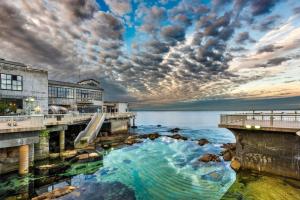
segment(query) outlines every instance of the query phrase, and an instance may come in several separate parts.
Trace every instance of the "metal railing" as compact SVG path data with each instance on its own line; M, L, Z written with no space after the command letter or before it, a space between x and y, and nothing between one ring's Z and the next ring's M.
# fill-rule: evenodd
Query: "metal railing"
M42 115L18 115L16 116L0 116L0 129L6 129L23 128L42 127L45 125L43 124L44 116Z
M230 114L221 114L220 121L220 125L229 125L248 126L272 127L283 128L300 128L300 113L294 112L286 112L288 113L280 112L272 112L268 113L252 113Z
M135 116L136 114L132 112L128 112L122 113L117 112L115 113L106 113L106 119L119 118L131 118Z
M37 115L28 115L6 116L0 116L0 130L2 129L27 128L39 127L44 128L45 126L54 125L66 125L74 123L91 119L94 114L95 113L79 113L81 114L75 113L71 113L69 114L59 114ZM131 118L135 116L135 114L130 112L126 112L128 113L105 113L105 119L116 119Z

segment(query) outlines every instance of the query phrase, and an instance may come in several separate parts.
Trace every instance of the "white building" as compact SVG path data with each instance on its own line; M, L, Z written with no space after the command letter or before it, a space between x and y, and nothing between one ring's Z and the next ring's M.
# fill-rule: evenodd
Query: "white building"
M33 111L40 113L48 113L48 72L44 70L36 69L32 68L21 63L8 61L0 58L0 103L7 106L4 112L3 109L0 114L11 114L15 113L22 114L29 113Z

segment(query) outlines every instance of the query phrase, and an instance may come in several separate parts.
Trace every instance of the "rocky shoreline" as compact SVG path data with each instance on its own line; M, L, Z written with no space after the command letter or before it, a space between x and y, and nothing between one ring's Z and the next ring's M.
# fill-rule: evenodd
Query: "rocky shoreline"
M66 169L70 167L70 163L82 163L89 162L98 161L103 159L103 153L100 152L113 147L122 148L122 146L132 145L140 143L147 139L151 140L155 140L161 137L168 137L177 140L187 141L188 140L196 142L200 147L210 144L210 141L205 138L203 138L196 140L191 140L187 137L181 134L179 128L175 128L168 131L172 134L167 135L163 135L156 132L144 134L130 134L121 136L117 135L114 137L110 136L109 138L101 137L103 138L98 138L97 142L86 149L80 150L66 151L63 156L67 160L66 164L48 164L36 166L35 169L37 171L41 174L53 173L57 173ZM212 162L231 161L230 166L236 171L238 171L240 167L240 163L235 157L235 153L236 147L234 143L225 143L227 144L222 144L221 148L223 149L218 155L210 153L207 153L198 158L199 162L207 163ZM55 197L58 191L54 191L51 193L39 195L36 199L40 199L46 196L51 196L55 193ZM62 189L61 194L67 194L70 192L65 192ZM68 187L66 191L70 191Z

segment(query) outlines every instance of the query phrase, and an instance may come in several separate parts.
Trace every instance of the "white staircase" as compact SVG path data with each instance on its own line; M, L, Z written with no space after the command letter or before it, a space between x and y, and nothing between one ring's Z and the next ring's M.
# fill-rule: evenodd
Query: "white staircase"
M74 147L77 148L82 148L86 147L95 140L95 139L100 131L101 128L105 119L105 113L95 113L92 118L91 120L85 129L86 130L81 131L77 137L74 142Z

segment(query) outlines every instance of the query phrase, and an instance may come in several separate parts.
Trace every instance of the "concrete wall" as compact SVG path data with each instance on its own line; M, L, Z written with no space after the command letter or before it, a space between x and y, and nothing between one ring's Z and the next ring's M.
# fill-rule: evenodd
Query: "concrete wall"
M0 174L3 174L17 170L18 170L19 152L19 148L17 147L11 147L7 148L1 148L0 151Z
M128 103L117 103L118 112L122 113L127 112L128 112Z
M17 146L15 147L1 148L0 151L0 174L3 174L15 171L17 171L19 167L19 146ZM32 145L29 145L29 161L30 166L33 166L34 158L34 144L30 144Z
M274 132L255 130L254 131L248 130L236 130L230 129L235 134L236 138L237 146L237 157L240 159L243 169L250 169L274 174L297 179L300 179L300 137L293 133Z
M110 128L110 132L114 134L119 133L127 133L128 131L128 120L124 120L118 119L120 120L110 120L111 125Z
M48 74L46 71L30 69L30 68L22 66L18 66L2 63L0 61L0 73L10 74L15 75L19 75L23 77L23 91L0 90L0 98L14 98L23 99L23 107L26 108L27 104L25 101L26 97L32 97L36 100L32 104L32 106L35 107L39 106L41 108L41 112L43 113L47 113L48 111Z
M34 147L34 160L41 160L45 159L49 157L49 136L44 136L40 135L39 139L39 143L35 144Z

